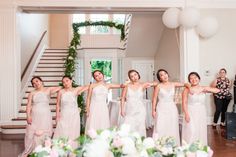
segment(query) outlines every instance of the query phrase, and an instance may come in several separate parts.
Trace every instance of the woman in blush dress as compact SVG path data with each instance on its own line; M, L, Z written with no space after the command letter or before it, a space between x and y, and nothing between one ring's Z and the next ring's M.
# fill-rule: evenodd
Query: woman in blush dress
M157 73L157 78L159 81L161 83L157 85L154 90L152 104L152 115L155 120L153 135L155 137L159 138L165 136L169 136L173 137L176 141L176 145L180 145L179 123L179 117L177 107L174 101L175 86L176 87L187 86L188 84L181 83L177 82L169 82L169 76L167 71L163 69L159 69ZM156 106L157 98L159 100L157 105Z
M205 96L206 92L214 93L218 93L220 90L216 88L213 88L199 85L200 79L200 78L199 74L195 72L191 72L188 76L188 79L191 85L191 88L187 89L188 88L184 89L182 97L182 105L184 113L184 117L182 133L182 141L184 142L191 143L198 140L204 144L205 145L207 145L207 116L205 102Z
M77 142L74 140L80 136L80 113L77 104L77 96L88 89L88 86L82 86L75 88L72 87L72 78L67 76L62 77L62 81L64 89L60 90L58 94L57 100L56 111L56 118L57 124L54 135L54 138L63 137L68 138L71 142L73 148L77 148Z
M36 76L31 79L32 86L36 89L30 93L28 97L28 101L26 109L27 119L27 125L25 137L24 142L25 140L25 150L18 156L21 157L26 157L33 151L36 146L41 145L46 137L50 137L51 139L52 133L53 124L52 120L52 116L49 104L51 94L55 93L61 89L61 87L47 87L49 88L44 87L42 79Z
M136 132L137 132L142 136L146 137L146 128L145 124L146 116L146 108L144 105L144 100L143 102L144 96L144 90L154 84L149 83L141 83L140 80L140 74L135 70L129 70L128 75L130 81L123 90L122 92L121 105L121 116L124 117L123 124L127 124L130 125L131 131ZM125 100L126 98L126 102L125 104Z
M123 86L124 85L117 84L113 84L105 83L104 80L104 74L99 70L95 70L92 74L93 77L96 81L97 82L90 85L87 97L86 106L87 117L86 124L85 132L88 133L89 130L92 129L96 130L105 129L109 128L110 126L109 114L107 101L107 97L109 89L118 88L122 88Z

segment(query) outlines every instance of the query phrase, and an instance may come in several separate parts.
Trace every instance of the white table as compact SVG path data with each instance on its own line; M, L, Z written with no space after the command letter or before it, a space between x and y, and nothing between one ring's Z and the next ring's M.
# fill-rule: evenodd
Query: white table
M110 121L111 127L119 126L120 122L121 120L122 122L122 118L120 114L120 101L118 100L113 100L109 102L109 111ZM144 103L146 107L146 127L147 129L152 127L154 125L154 121L152 117L152 104L150 100L144 99Z

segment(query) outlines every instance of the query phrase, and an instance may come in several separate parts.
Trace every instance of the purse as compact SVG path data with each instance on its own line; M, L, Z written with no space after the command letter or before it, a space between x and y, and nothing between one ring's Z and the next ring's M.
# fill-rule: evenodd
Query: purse
M227 100L231 100L232 98L232 94L230 92L229 94L225 96L226 101Z

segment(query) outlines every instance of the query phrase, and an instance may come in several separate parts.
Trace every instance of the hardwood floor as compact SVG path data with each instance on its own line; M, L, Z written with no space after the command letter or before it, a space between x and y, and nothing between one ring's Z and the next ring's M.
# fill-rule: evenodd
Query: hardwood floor
M219 126L216 127L208 126L208 142L209 146L213 149L214 153L213 157L236 157L236 140L229 140L225 138L226 136L226 134L225 129Z
M208 126L208 143L212 149L213 149L214 153L213 157L235 157L236 155L236 140L227 140L225 137L225 129L221 127L217 126L219 127L213 128L212 126ZM23 151L24 147L24 136L23 134L15 135L4 135L0 134L0 157L17 157L18 154Z

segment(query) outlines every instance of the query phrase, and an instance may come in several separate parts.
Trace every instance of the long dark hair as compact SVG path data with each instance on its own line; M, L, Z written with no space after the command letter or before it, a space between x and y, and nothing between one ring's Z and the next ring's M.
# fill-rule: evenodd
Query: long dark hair
M103 72L100 70L94 70L92 73L93 78L95 79L94 74L97 72L99 72L104 76Z
M188 80L190 83L190 76L193 75L197 76L199 80L201 80L200 75L196 72L190 72L188 76Z
M130 74L134 72L137 73L137 74L140 80L140 77L141 79L139 72L136 70L133 69L128 71L128 76L131 81Z
M31 83L34 88L33 81L35 79L37 79L41 81L42 82L44 81L40 78L42 77L36 76L35 76L31 79Z
M168 76L169 76L168 72L164 69L159 69L156 74L157 78L159 81L159 82L163 82L162 81L160 77L160 72L164 71Z

